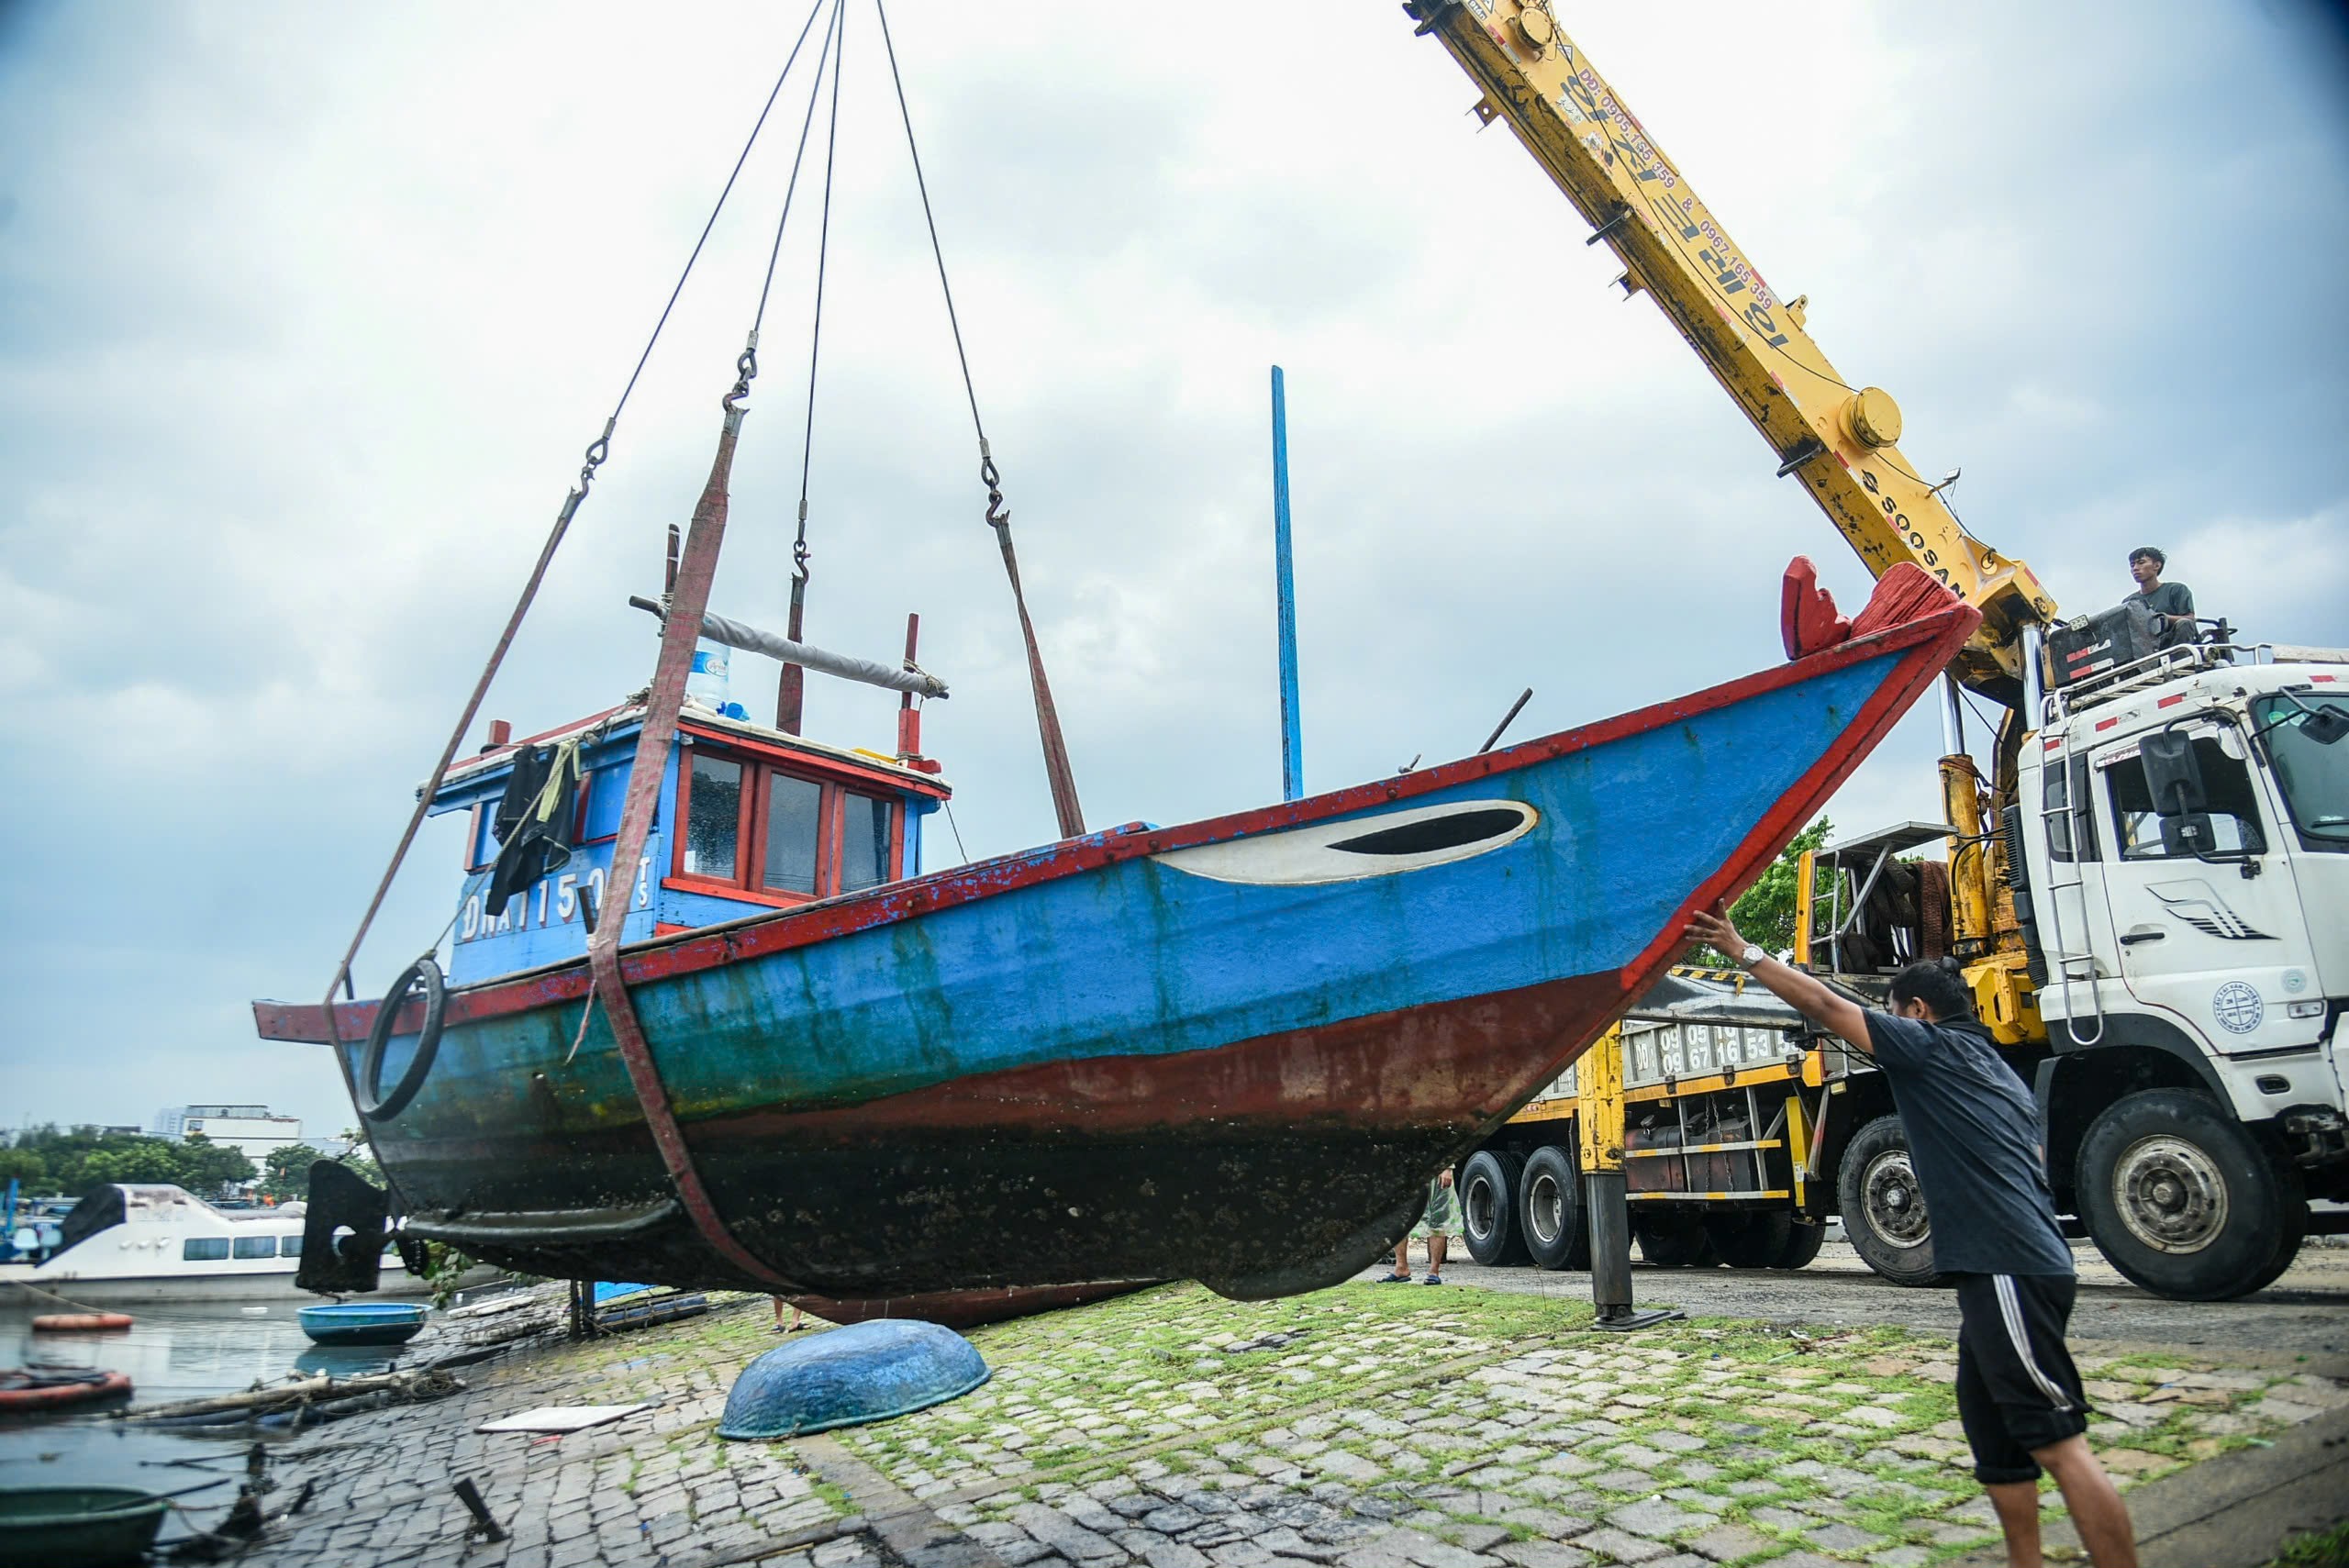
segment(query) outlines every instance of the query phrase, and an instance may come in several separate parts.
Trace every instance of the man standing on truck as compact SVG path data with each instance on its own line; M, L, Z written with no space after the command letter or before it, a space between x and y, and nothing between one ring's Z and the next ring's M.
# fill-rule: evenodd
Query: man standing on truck
M2160 549L2147 545L2132 550L2128 567L2138 590L2125 598L2122 604L2141 603L2151 615L2164 617L2155 639L2161 649L2199 642L2192 593L2184 584L2162 582L2161 573L2165 568L2165 555Z
M1773 959L1734 929L1725 903L1694 916L1685 934L1736 961L1778 998L1873 1059L1887 1079L1908 1135L1913 1168L1933 1221L1934 1265L1954 1278L1963 1316L1955 1389L1962 1425L2001 1527L2011 1568L2041 1568L2037 1479L2053 1473L2096 1568L2136 1568L2133 1529L2124 1505L2085 1440L2088 1407L2064 1338L2076 1285L2071 1252L2057 1226L2044 1174L2041 1129L2032 1097L1976 1018L1960 972L1943 960L1910 964L1890 981L1887 1011L1863 1008L1810 975Z

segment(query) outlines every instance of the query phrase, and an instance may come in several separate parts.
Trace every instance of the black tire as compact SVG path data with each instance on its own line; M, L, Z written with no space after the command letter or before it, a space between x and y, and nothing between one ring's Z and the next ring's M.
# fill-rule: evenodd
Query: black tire
M1845 1147L1839 1164L1837 1184L1840 1211L1849 1240L1871 1271L1894 1283L1909 1286L1932 1286L1947 1280L1933 1265L1930 1218L1910 1162L1905 1129L1897 1114L1880 1116L1862 1126Z
M2307 1229L2307 1202L2299 1173L2272 1156L2244 1127L2209 1097L2187 1089L2154 1089L2125 1095L2094 1120L2081 1146L2076 1181L2081 1217L2101 1253L2125 1276L2146 1290L2176 1300L2212 1301L2237 1298L2271 1284L2296 1257Z
M1543 1270L1582 1270L1590 1267L1588 1230L1580 1177L1572 1153L1556 1146L1545 1146L1530 1156L1520 1176L1518 1211L1519 1229L1533 1265Z
M356 1076L353 1099L362 1117L372 1121L390 1120L403 1111L421 1087L432 1065L441 1036L446 999L444 979L434 957L426 954L402 973L378 1006ZM411 990L422 985L424 1011L415 1053L401 1078L387 1094L377 1088L384 1053L392 1036L395 1020Z
M1520 1264L1529 1260L1517 1217L1517 1195L1525 1159L1506 1151L1484 1151L1471 1157L1457 1178L1460 1229L1472 1259L1479 1264L1489 1266Z
M1817 1257L1823 1243L1826 1227L1823 1222L1795 1220L1790 1223L1786 1246L1769 1266L1776 1270L1790 1271L1802 1269Z
M1712 1267L1718 1262L1704 1223L1698 1215L1687 1213L1641 1215L1631 1220L1631 1229L1646 1262L1660 1267Z
M1774 1266L1778 1256L1787 1249L1792 1217L1782 1211L1725 1211L1707 1216L1703 1223L1715 1253L1722 1264L1734 1269L1759 1269Z

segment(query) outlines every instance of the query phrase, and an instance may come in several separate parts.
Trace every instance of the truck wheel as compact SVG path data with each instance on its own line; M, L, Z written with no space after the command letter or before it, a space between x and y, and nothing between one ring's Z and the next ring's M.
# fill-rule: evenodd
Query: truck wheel
M1533 1264L1544 1270L1587 1269L1590 1263L1587 1227L1579 1178L1573 1158L1562 1147L1545 1146L1530 1156L1520 1174L1518 1213L1520 1232Z
M1837 1186L1841 1214L1849 1240L1864 1262L1880 1276L1902 1285L1927 1286L1944 1283L1945 1277L1934 1268L1929 1214L1913 1170L1905 1129L1897 1114L1880 1116L1862 1126L1845 1148L1839 1166Z
M1520 1156L1504 1151L1482 1151L1468 1160L1457 1181L1462 1231L1472 1258L1477 1263L1489 1266L1523 1263L1529 1257L1516 1217L1516 1197L1525 1161Z
M1711 1267L1718 1262L1702 1219L1693 1214L1639 1216L1631 1224L1645 1262L1659 1267Z
M1823 1242L1826 1228L1823 1222L1795 1220L1790 1223L1786 1246L1769 1266L1775 1269L1789 1271L1804 1268L1818 1256Z
M2124 1095L2097 1117L2083 1141L2076 1175L2081 1216L2103 1256L2126 1277L2149 1291L2176 1299L2210 1301L2236 1298L2271 1284L2295 1258L2307 1228L2307 1204L2299 1173L2273 1158L2241 1124L2210 1099L2191 1090L2156 1089Z
M1703 1222L1716 1256L1728 1267L1739 1269L1770 1268L1787 1246L1792 1218L1782 1211L1733 1211L1708 1216Z

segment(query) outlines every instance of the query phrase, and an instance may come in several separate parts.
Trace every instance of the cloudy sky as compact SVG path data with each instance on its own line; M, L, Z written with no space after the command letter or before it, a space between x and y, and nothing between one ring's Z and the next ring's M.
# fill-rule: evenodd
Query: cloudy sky
M798 6L0 4L0 788L6 791L0 1119L138 1121L187 1099L264 1100L328 1134L353 1119L322 1052L252 1041L249 998L317 995L546 526L627 373L805 11ZM1091 822L1186 820L1278 795L1265 370L1284 364L1290 386L1307 785L1320 790L1471 750L1526 684L1519 738L1601 717L1774 662L1777 573L1800 550L1855 605L1865 573L1650 306L1613 295L1614 263L1503 130L1477 132L1467 79L1387 1L1245 9L898 0L892 18L970 350ZM1757 34L1751 5L1560 5L1561 18L1840 365L1898 396L1920 471L1965 470L1955 501L1975 531L2031 562L2069 609L2116 600L2129 546L2160 541L2203 605L2274 640L2349 643L2349 345L2335 274L2349 248L2349 50L2315 5L2176 3L1939 7L1821 0ZM973 856L1052 837L1014 620L981 512L974 444L868 3L852 0L812 473L810 635L885 659L919 610L925 662L954 685L926 719ZM801 106L787 87L489 709L533 728L603 706L644 678L662 528L688 516L754 299ZM718 608L779 625L799 474L813 229L793 220L744 439ZM1846 827L1933 814L1934 719L1920 709L1833 806ZM361 984L381 987L447 917L456 847L426 841L362 960ZM812 695L810 733L885 746L895 699L836 685Z

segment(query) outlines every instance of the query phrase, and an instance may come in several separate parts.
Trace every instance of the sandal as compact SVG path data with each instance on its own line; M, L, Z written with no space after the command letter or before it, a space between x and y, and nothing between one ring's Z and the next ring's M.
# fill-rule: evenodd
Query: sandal
M1411 1283L1411 1276L1408 1273L1391 1273L1377 1278L1371 1283L1387 1284L1396 1283Z
M1440 1274L1431 1272L1419 1283L1424 1285L1442 1285L1443 1282Z

